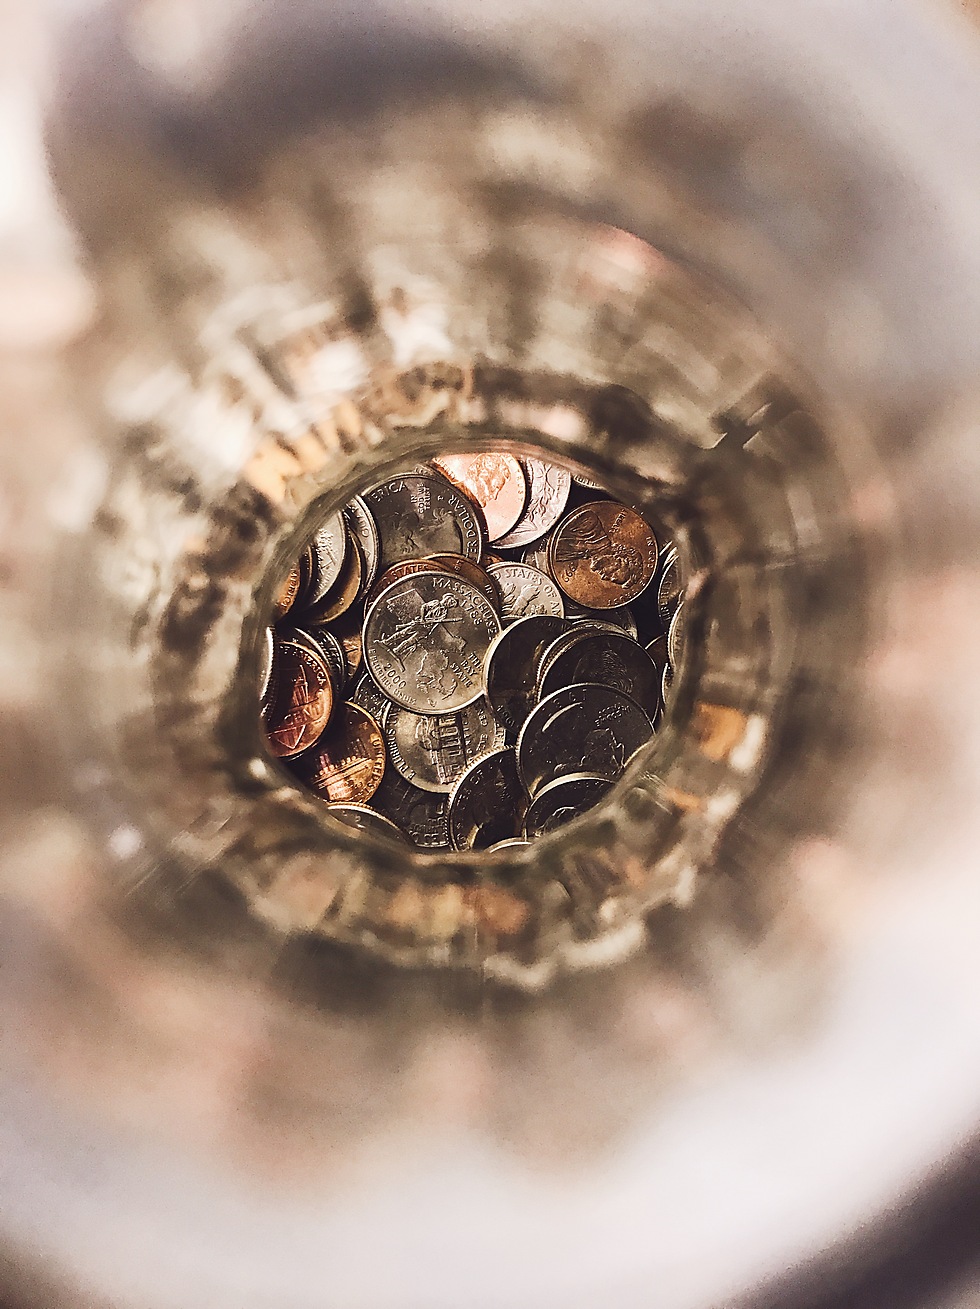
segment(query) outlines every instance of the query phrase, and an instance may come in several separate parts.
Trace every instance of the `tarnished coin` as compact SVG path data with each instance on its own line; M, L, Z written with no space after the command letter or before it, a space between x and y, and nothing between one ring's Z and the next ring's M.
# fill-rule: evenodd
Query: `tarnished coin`
M685 614L683 601L678 606L670 622L667 641L668 647L668 653L671 665L676 669L679 664L683 650Z
M486 597L495 608L499 607L500 601L499 588L482 565L462 556L448 553L438 553L428 557L428 562L436 564L469 582Z
M413 844L422 849L433 850L450 848L448 809L450 800L447 795L424 791L406 781L393 769L388 767L379 788L372 799L372 805L399 826Z
M542 700L529 716L520 732L516 748L519 775L528 792L533 795L554 778L573 773L588 773L613 779L619 775L634 752L649 740L654 731L651 719L628 695L601 685L583 684L564 687Z
M524 512L513 529L496 542L499 547L507 549L522 547L541 537L555 525L566 507L571 485L571 475L567 470L533 457L526 457L522 460L528 484L527 503Z
M494 542L514 528L524 510L527 496L527 486L524 473L516 458L510 455L493 452L482 452L477 454L440 456L432 461L438 470L476 503L481 510L489 542Z
M657 591L657 605L660 621L665 631L668 627L679 602L683 588L677 547L671 546L663 559Z
M361 587L363 591L368 591L372 586L377 575L380 561L380 539L376 523L371 512L362 497L354 496L342 511L349 535L357 542L361 552L363 571Z
M483 689L483 661L490 643L500 630L500 620L488 600L470 584L448 573L422 573L396 581L379 596L366 615L364 633L365 660L374 680L395 703L419 713L440 714L461 708L479 698Z
M342 515L339 511L329 515L314 535L310 545L315 561L315 565L309 591L305 599L307 604L314 605L321 601L338 581L345 561L347 550L347 533Z
M346 825L376 837L395 842L399 845L404 846L410 844L406 835L394 822L367 806L354 804L328 804L327 809L333 816Z
M627 605L606 610L591 609L576 604L566 598L564 608L566 618L575 623L585 621L598 622L620 628L635 640L638 639L638 628L636 619L631 609Z
M348 538L345 560L338 580L323 600L309 608L304 615L304 622L319 624L332 622L351 607L356 601L360 592L363 570L360 548L353 539Z
M273 617L276 621L282 618L290 611L301 589L302 575L299 560L293 564L283 582L275 598L273 607L274 611Z
M349 679L350 672L342 645L332 631L318 626L312 626L307 629L298 629L298 633L313 641L328 667L336 696L342 698Z
M320 738L315 747L295 763L296 772L316 793L334 803L362 804L369 800L379 786L385 768L385 753L382 733L376 722L365 710L349 702L338 706L329 727Z
M382 724L390 763L405 780L424 790L448 794L468 766L475 760L504 745L505 730L493 717L485 700L481 699L451 714L423 715L395 706L388 710Z
M330 629L343 649L349 678L352 679L358 675L361 669L363 658L362 626L363 618L360 605L356 604L331 623Z
M538 569L550 577L548 556L550 537L545 537L540 540L526 547L523 551L521 557L522 562Z
M471 765L459 780L451 796L449 808L450 836L455 849L485 849L505 839L521 834L525 803L523 790L518 776L514 749L508 748L496 751Z
M534 838L552 832L585 813L605 797L611 788L612 782L606 778L584 774L571 774L557 779L541 789L528 808L525 821L525 834L527 838Z
M440 475L432 474L425 476L413 475L393 478L366 492L363 497L375 519L381 541L381 572L402 560L423 558L434 553L454 553L479 561L483 547L483 530L476 511L466 496Z
M564 687L579 683L597 683L630 696L653 721L656 717L660 702L660 670L644 649L623 632L588 629L583 630L577 640L571 639L560 651L547 653L539 674L538 693L541 700Z
M319 652L306 640L292 638L278 640L275 658L275 679L269 706L263 717L268 746L272 754L280 758L292 757L314 745L321 736L330 718L334 702L334 693L327 667Z
M517 619L535 615L557 617L562 617L564 612L562 595L557 585L544 573L528 564L511 562L490 565L487 571L500 589L500 614L505 625Z
M535 699L536 670L541 651L565 631L567 626L559 617L531 616L514 622L504 629L488 649L484 670L485 692L492 711L504 727L513 733L520 729Z
M592 501L568 515L552 536L550 547L551 574L571 600L591 608L606 610L628 603L638 597L650 584L656 572L658 549L654 532L638 513L614 501Z
M270 696L272 685L272 677L275 661L275 639L272 627L266 627L261 638L259 652L259 692L260 704L263 709L267 706Z
M392 702L381 690L374 681L368 671L362 673L348 699L365 710L380 724L384 714Z
M645 645L645 649L656 667L658 674L662 676L662 671L668 660L667 639L666 635L659 635Z

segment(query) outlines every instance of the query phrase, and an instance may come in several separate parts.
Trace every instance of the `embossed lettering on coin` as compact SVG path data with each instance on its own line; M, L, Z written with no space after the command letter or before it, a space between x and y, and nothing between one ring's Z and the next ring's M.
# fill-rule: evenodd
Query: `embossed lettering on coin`
M583 623L581 632L554 652L548 651L543 659L538 687L539 696L543 699L562 687L584 682L594 682L620 691L634 699L651 719L655 719L660 701L660 670L646 651L623 632L587 629Z
M513 529L497 542L499 547L509 549L525 546L541 537L555 525L566 507L571 485L571 475L567 470L533 457L527 457L522 460L528 484L527 504L523 514Z
M448 816L449 799L447 795L424 791L406 781L393 769L388 767L379 788L372 800L372 805L402 829L417 847L430 850L446 849L450 847Z
M510 455L493 452L482 452L474 455L452 455L440 456L432 461L435 467L478 505L482 513L489 541L494 542L511 530L523 513L527 496L527 486L524 473L516 458Z
M381 730L373 718L358 706L348 702L338 707L328 731L324 732L314 748L295 764L296 771L316 793L335 803L363 804L372 796L379 786L385 765L385 752Z
M335 512L328 517L315 534L311 543L316 562L315 574L305 603L314 604L323 599L338 580L345 560L347 549L347 533L341 512Z
M366 492L363 497L375 518L381 541L381 571L402 560L415 559L441 552L457 554L479 561L483 546L483 530L473 506L464 494L439 475L416 476L394 477Z
M551 574L567 595L577 603L596 609L610 609L636 599L649 585L656 571L658 551L655 535L643 518L634 511L613 501L594 501L569 514L552 536L550 547Z
M422 715L394 706L388 711L382 724L390 762L405 780L424 790L449 793L465 769L476 759L504 745L504 728L493 719L485 700L481 699L451 714Z
M505 562L489 566L488 572L500 589L500 614L505 624L518 619L534 615L562 617L564 610L562 594L550 577L528 564L512 562Z
M587 684L564 687L541 701L522 726L517 745L518 771L525 786L532 795L558 776L573 773L588 773L613 779L623 770L632 754L649 739L653 731L651 719L630 697L602 685Z
M264 716L267 741L272 754L281 758L293 756L313 745L324 730L330 717L334 699L333 691L326 665L317 651L301 639L279 640L275 658L275 682L270 705Z
M291 609L301 589L302 575L298 560L290 569L279 590L274 601L274 619L278 620L285 616Z

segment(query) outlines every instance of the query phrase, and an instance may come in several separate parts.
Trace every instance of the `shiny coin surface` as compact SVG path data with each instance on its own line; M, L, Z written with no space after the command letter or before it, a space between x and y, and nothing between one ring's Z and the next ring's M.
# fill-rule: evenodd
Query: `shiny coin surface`
M685 616L683 601L676 610L670 622L667 641L670 664L676 669L682 656L683 649Z
M664 667L662 677L662 697L664 708L666 709L673 681L673 670L668 662Z
M449 800L447 795L424 791L408 783L394 769L388 768L377 791L372 799L372 806L396 823L414 845L425 850L451 849L448 814Z
M314 535L310 545L316 561L309 592L306 597L306 604L316 604L324 598L340 577L347 553L347 533L342 515L339 511L329 515Z
M462 556L448 553L438 553L428 557L428 561L463 578L483 594L494 607L498 607L500 602L499 588L482 565Z
M434 553L453 553L478 561L483 550L483 529L476 510L466 496L442 477L434 474L425 476L412 475L393 478L365 493L363 497L375 519L381 541L381 572L402 560L423 558Z
M275 659L275 639L272 627L266 627L261 638L259 652L259 693L260 703L263 708L267 707L272 687L272 677Z
M315 643L329 670L335 693L338 698L342 697L349 678L349 670L346 658L340 642L332 632L323 627L313 627L306 629L298 629L299 633Z
M270 704L264 716L266 737L271 753L280 759L296 755L314 745L321 736L330 718L334 702L334 692L325 662L311 643L294 638L278 640L275 658L275 676Z
M533 616L517 620L503 630L488 649L484 669L485 692L492 711L507 730L516 733L522 725L536 698L536 670L542 650L566 631L567 624L560 618Z
M474 455L451 455L441 456L431 461L438 470L476 503L481 511L489 541L494 542L512 530L524 511L527 495L527 485L523 469L516 458L510 455L492 452L482 452Z
M497 542L498 546L508 549L522 547L540 538L556 524L566 507L571 486L571 475L568 470L534 457L527 457L522 460L528 484L526 509L514 528Z
M381 781L385 766L385 753L382 733L377 723L367 712L349 701L337 707L328 730L322 734L315 747L294 764L296 772L318 795L334 803L363 804L373 796Z
M540 540L526 547L523 551L521 557L522 562L538 569L550 577L548 552L550 537L545 537Z
M353 679L360 673L363 660L362 626L363 618L359 604L355 604L331 624L330 629L343 649L349 678Z
M557 779L542 789L528 807L525 822L525 835L529 838L541 836L554 831L585 813L605 797L611 788L612 782L605 778L584 774L571 774Z
M488 848L487 853L492 853L503 850L529 848L532 842L522 837L513 837L498 842Z
M494 719L485 700L481 699L453 713L440 715L423 715L395 706L387 711L382 725L390 763L405 780L424 790L448 794L468 766L475 760L504 745L505 729Z
M449 810L450 836L455 849L485 849L505 839L521 835L525 803L524 792L518 775L514 749L509 748L496 751L471 765L459 780L451 796Z
M377 575L380 561L380 538L374 518L365 501L359 496L354 496L343 510L343 515L349 534L357 543L360 548L363 568L362 589L366 591L372 586Z
M603 610L592 609L581 606L566 598L564 607L566 618L573 622L590 621L620 628L635 640L638 638L638 626L632 610L627 606Z
M626 634L617 631L586 629L576 640L570 639L560 650L547 653L542 663L538 685L538 693L541 700L564 687L580 683L597 683L630 696L652 720L656 717L660 702L660 671L649 654Z
M440 714L461 708L477 699L483 691L483 661L491 642L501 629L499 617L487 599L471 585L451 574L422 573L400 579L382 592L365 616L364 650L367 667L375 681L394 702L417 713Z
M626 604L635 599L649 586L656 572L658 549L654 532L637 512L613 501L594 501L569 514L552 536L550 547L551 574L571 599L587 607L604 610Z
M273 606L274 612L274 620L278 621L290 611L300 591L302 580L302 575L299 560L290 569L283 582L275 598Z
M331 622L347 611L357 601L361 588L363 569L360 549L355 540L348 539L345 561L338 580L321 602L308 608L303 617L306 622L321 624Z
M365 612L369 610L378 596L395 582L405 577L418 574L450 571L443 565L430 559L417 559L413 560L403 560L387 569L376 581L365 599Z
M563 617L564 609L561 591L549 576L528 564L511 562L490 565L487 571L499 587L500 595L500 612L502 620L506 624L518 619L535 615L542 616Z
M660 578L657 589L657 604L659 619L665 631L668 627L679 602L683 588L678 555L676 547L671 546L663 561Z
M403 846L409 844L406 834L393 822L369 807L361 805L340 803L327 805L328 811L339 821L352 828L396 843Z
M619 775L634 752L649 740L653 733L652 719L628 696L602 685L587 684L564 687L541 701L522 727L517 744L518 771L524 785L531 795L559 776L575 773L587 773L612 779Z
M365 710L380 724L385 713L392 702L381 690L374 681L369 672L364 670L348 698Z

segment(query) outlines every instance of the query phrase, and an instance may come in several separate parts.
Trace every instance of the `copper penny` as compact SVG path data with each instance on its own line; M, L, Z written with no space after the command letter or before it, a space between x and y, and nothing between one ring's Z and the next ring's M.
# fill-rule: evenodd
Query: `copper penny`
M349 539L344 564L337 582L322 601L308 610L303 619L310 623L322 624L330 622L347 612L356 601L360 592L363 575L363 563L360 549L355 539Z
M275 683L270 705L262 717L270 752L277 757L284 758L296 755L314 745L321 736L330 718L334 700L334 692L326 665L318 651L302 639L293 637L277 642L275 661Z
M373 796L381 781L385 766L385 750L382 732L374 718L356 704L346 702L338 708L328 731L324 732L314 749L296 763L296 773L319 795L332 803L363 804Z
M303 580L300 562L296 561L290 569L280 588L274 601L274 620L279 620L289 612L299 594Z
M466 580L478 589L495 607L499 607L500 595L498 586L482 566L460 555L448 553L438 553L428 556L428 562L436 563Z
M527 497L527 483L521 466L514 456L493 452L484 452L473 455L450 455L437 457L431 462L446 478L478 505L483 515L489 541L494 542L511 531L523 514Z
M643 518L633 510L613 501L593 501L572 512L553 533L549 551L551 574L571 599L587 607L604 610L627 604L638 597L651 583L657 568L658 548L655 535Z

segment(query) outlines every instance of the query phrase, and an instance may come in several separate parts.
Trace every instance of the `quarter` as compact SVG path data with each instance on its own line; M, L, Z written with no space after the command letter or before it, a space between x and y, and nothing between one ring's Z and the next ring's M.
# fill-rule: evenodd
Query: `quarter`
M557 617L531 616L512 623L496 637L487 652L484 668L485 693L492 711L507 730L515 734L524 721L535 698L536 668L542 650L565 632L567 624Z
M514 528L496 542L499 547L507 549L523 547L540 538L554 526L565 510L571 486L571 475L566 469L534 457L525 457L523 461L528 487L526 508Z
M468 766L475 760L504 745L505 730L494 719L485 700L482 698L450 714L422 715L393 705L386 713L382 726L390 763L406 781L423 790L448 794Z
M338 804L328 804L327 810L339 821L352 828L403 846L409 843L405 834L395 823L367 806L352 804Z
M654 733L651 719L630 696L596 683L564 687L542 700L527 719L519 735L516 750L519 775L528 792L533 795L555 778L568 774L588 773L613 780L622 772L630 758Z
M548 651L543 659L538 682L538 693L542 700L561 688L579 683L597 683L621 692L634 700L651 719L655 720L660 702L660 670L646 650L623 632L588 628L582 623L582 630L557 649Z
M608 794L612 784L608 779L586 774L571 774L557 779L541 790L528 808L525 821L525 836L531 838L546 835L587 812Z
M309 591L305 602L310 606L319 603L337 582L345 561L347 550L347 533L342 515L339 511L329 515L314 535L310 544L315 562Z
M449 808L450 837L456 850L487 848L511 837L520 835L525 805L523 789L518 776L514 749L506 748L494 752L471 765L459 780L451 796Z
M374 516L380 538L381 554L379 566L382 572L401 560L421 558L434 553L460 554L478 561L483 551L483 529L476 510L466 496L440 475L430 474L395 477L365 492L363 498Z
M393 769L387 768L378 790L372 799L372 805L397 825L417 847L426 850L451 849L448 817L449 799L447 795L424 791L406 781Z
M526 563L504 562L490 565L487 571L496 583L500 593L500 612L502 620L506 624L518 619L535 615L542 616L563 617L564 609L561 591L552 579L538 569Z

